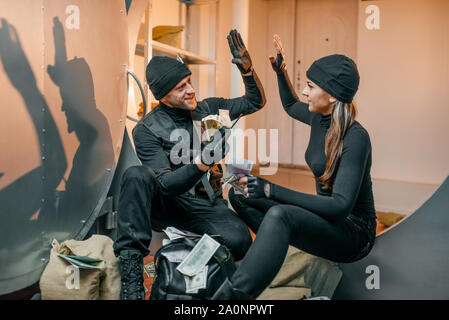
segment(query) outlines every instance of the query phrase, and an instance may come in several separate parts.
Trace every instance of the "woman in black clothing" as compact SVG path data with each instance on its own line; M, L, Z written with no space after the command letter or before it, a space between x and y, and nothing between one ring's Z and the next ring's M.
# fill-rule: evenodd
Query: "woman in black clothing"
M214 295L213 299L233 299L257 297L272 281L280 269L290 245L317 256L337 262L352 262L360 259L367 255L373 246L375 237L376 221L370 173L371 163L371 146L368 132L355 120L356 110L352 100L358 88L359 76L355 63L344 55L333 55L322 58L314 62L307 72L307 85L302 93L307 99L308 104L300 102L294 91L287 74L282 45L279 37L275 35L273 40L277 53L277 57L270 57L271 64L277 75L282 104L286 112L293 118L311 126L311 135L305 158L315 177L317 195L306 194L287 189L259 177L251 176L241 178L239 182L245 189L247 196L238 195L231 189L229 196L231 204L252 230L257 233L257 237L232 278L226 281Z

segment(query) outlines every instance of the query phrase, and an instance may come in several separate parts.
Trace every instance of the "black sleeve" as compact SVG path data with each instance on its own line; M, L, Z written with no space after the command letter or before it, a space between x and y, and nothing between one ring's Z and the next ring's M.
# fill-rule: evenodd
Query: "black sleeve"
M172 196L179 195L186 192L196 184L197 182L205 173L198 168L196 164L193 163L187 164L175 170L171 169L170 163L163 149L161 141L150 131L142 125L138 125L133 132L133 138L137 154L143 165L147 166L155 172L159 183L162 194Z
M336 221L345 218L352 210L358 196L371 150L371 145L367 131L357 129L346 135L344 145L340 162L334 183L331 196L314 195L298 192L276 185L272 185L272 198L282 203L295 205L311 211L330 221Z
M284 69L282 73L277 74L278 84L281 101L284 109L288 115L295 119L307 124L311 125L313 115L308 108L308 104L301 102L296 94L292 84L291 83L286 69Z
M260 81L254 70L253 74L248 76L242 76L245 87L245 95L241 97L231 99L219 98L208 98L204 100L211 106L211 112L217 114L218 114L218 109L224 109L229 110L230 118L232 121L242 115L247 115L255 112L261 109L265 105L266 101L264 90Z

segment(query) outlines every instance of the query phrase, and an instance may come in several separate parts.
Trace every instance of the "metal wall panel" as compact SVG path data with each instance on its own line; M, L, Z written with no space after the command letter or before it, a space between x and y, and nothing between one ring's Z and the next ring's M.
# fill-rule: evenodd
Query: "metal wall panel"
M126 69L128 62L128 40L125 2L121 0L42 0L22 0L14 1L0 0L0 151L0 262L0 294L18 290L39 280L40 274L48 261L51 240L81 239L86 235L96 218L109 189L121 148L126 114L127 96Z

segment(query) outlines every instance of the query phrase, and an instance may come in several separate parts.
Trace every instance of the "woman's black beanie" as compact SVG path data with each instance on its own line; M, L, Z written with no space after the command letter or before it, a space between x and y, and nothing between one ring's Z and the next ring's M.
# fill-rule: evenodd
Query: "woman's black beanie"
M311 65L306 74L308 78L339 101L346 103L351 103L358 89L360 79L356 64L353 60L343 55L337 54L326 56L317 60Z
M147 82L155 98L159 100L162 98L184 78L189 75L191 75L191 72L185 64L175 59L164 56L154 56L147 65L146 74Z

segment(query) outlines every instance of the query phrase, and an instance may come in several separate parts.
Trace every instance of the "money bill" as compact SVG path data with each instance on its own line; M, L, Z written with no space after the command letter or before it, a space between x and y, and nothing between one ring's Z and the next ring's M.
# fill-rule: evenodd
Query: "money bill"
M220 244L208 235L204 234L203 236L184 260L177 268L178 271L183 274L191 277L199 273L206 265L217 249L219 248Z
M207 280L208 266L206 265L200 272L192 277L186 276L184 274L184 278L186 283L186 293L198 293L198 290L203 289L205 289L207 284Z

